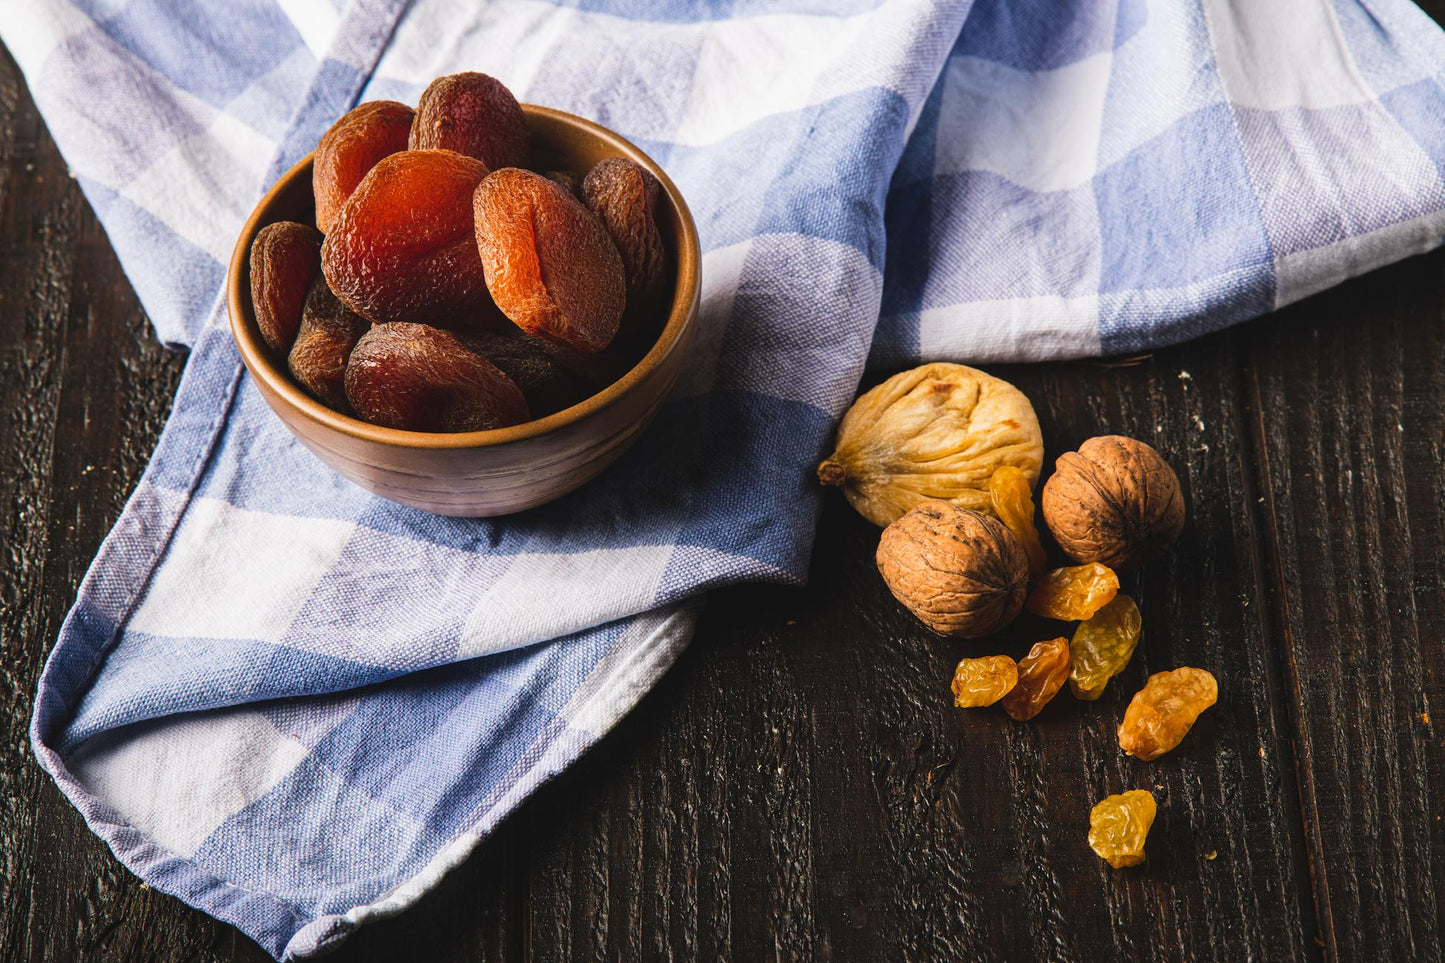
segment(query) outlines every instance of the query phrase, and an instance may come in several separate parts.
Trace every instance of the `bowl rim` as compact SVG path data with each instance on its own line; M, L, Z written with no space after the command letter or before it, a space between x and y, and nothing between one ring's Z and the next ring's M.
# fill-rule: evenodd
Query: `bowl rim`
M677 284L667 322L648 352L619 379L578 403L554 413L513 426L472 432L423 432L377 426L329 408L302 390L272 361L255 325L242 322L250 302L250 289L240 281L249 274L249 254L254 237L266 223L268 208L302 176L310 177L315 152L309 153L276 181L255 206L241 230L231 256L226 283L230 331L250 375L299 414L334 431L369 442L412 449L453 449L493 447L542 436L582 421L612 405L650 377L686 338L699 306L700 247L694 218L674 183L656 162L624 137L592 121L548 106L521 104L529 119L542 118L579 130L598 139L618 155L634 161L654 174L677 214L678 234L675 254Z

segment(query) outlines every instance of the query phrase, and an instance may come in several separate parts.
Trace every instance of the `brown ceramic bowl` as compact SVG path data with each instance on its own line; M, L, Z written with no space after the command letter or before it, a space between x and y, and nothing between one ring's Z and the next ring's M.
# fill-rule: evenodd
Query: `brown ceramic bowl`
M363 488L388 499L431 512L457 516L496 516L539 506L572 491L600 473L638 438L675 382L684 363L698 313L700 253L694 220L676 187L655 162L624 138L590 121L549 108L523 104L531 126L535 168L584 172L609 155L627 157L653 172L664 189L658 205L659 228L676 264L676 282L670 312L656 342L640 361L618 380L576 406L509 428L463 433L424 433L378 427L329 409L297 386L261 339L250 298L249 251L256 233L267 224L285 219L314 223L311 155L295 166L264 196L242 229L230 263L227 294L232 333L248 369L268 404L292 433L325 463Z

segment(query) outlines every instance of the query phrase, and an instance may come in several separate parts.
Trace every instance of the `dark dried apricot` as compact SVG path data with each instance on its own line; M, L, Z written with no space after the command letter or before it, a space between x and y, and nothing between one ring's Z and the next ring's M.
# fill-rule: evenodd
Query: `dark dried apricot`
M551 170L544 173L546 177L562 186L570 193L577 194L579 183L577 175L573 171L557 170Z
M415 122L412 126L409 145L411 150L450 149L481 160L490 169L527 166L529 159L529 132L526 118L517 100L501 82L483 73L463 72L437 78L430 83L419 99Z
M380 426L418 431L453 432L493 429L517 424L530 419L528 405L517 385L495 366L470 349L452 332L423 324L397 322L377 326L360 338L346 368L345 383L347 397L358 416Z
M283 355L289 350L299 328L308 290L320 267L320 251L322 236L315 228L300 223L287 221L269 224L260 230L253 241L250 252L250 277L252 300L257 325L264 340L275 351Z
M508 167L488 174L476 189L474 200L476 241L490 294L503 313L527 333L585 352L601 351L614 339L626 303L622 260L599 218L561 186L540 175Z
M355 312L377 323L400 321L441 321L472 316L485 307L487 294L473 230L471 195L488 170L481 162L449 150L405 151L384 158L365 177L342 208L322 248L322 268L335 294Z
M594 166L582 182L581 193L587 205L603 222L622 259L629 305L650 305L662 293L666 283L666 254L656 222L656 206L661 187L656 178L644 168L630 160L616 157L605 159Z
M288 357L288 367L296 381L321 401L336 410L345 412L348 407L343 381L349 356L358 340L370 326L369 322L350 311L333 294L322 276L313 281L307 296L300 327Z
M498 368L518 386L526 400L533 418L539 418L571 406L595 393L596 387L558 361L551 346L526 334L508 322L508 330L480 330L468 333L459 333L459 340Z
M369 171L384 157L407 149L414 113L410 107L393 101L371 101L359 105L336 121L321 138L315 153L312 173L317 227L328 233L342 205Z

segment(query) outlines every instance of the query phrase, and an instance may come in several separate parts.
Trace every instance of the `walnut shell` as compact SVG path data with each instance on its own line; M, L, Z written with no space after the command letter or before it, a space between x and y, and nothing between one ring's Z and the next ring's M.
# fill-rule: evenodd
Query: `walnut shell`
M885 527L925 500L938 498L962 507L993 513L988 484L996 466L1011 465L1023 470L1031 487L1038 480L1043 454L1041 432L1031 403L1015 386L971 367L948 363L931 363L900 373L860 396L842 419L834 453L817 467L822 484L841 486L850 504L866 519Z
M933 631L944 636L975 638L990 635L1010 623L1020 612L1027 591L1028 557L1015 536L996 518L940 500L926 500L884 529L875 558L880 572L895 597Z
M1062 550L1081 563L1100 562L1117 571L1129 569L1171 544L1182 530L1186 511L1176 475L1153 447L1128 437L1110 435L1092 438L1057 459L1055 472L1042 487L1042 511L1047 525Z

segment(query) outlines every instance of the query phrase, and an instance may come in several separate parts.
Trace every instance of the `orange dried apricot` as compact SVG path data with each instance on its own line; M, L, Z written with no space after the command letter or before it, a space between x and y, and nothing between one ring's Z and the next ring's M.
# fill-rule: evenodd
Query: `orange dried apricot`
M413 118L413 109L395 101L373 101L360 104L336 121L321 138L314 155L312 179L316 205L316 223L322 232L328 232L343 204L369 171L384 157L407 149Z
M527 333L585 352L601 351L615 338L626 301L622 260L598 217L558 184L536 173L507 167L484 177L474 194L475 238L489 291L502 312Z
M322 236L314 227L296 222L284 221L267 225L257 233L250 250L250 278L252 301L257 325L264 340L273 351L283 354L289 351L298 331L308 291L320 268L320 251Z
M491 76L476 72L464 72L439 77L431 82L420 97L408 147L413 150L449 149L480 160L491 170L528 166L530 137L526 118L519 103L507 87Z
M469 348L453 332L423 324L398 322L378 325L364 335L353 350L345 374L345 393L357 415L372 424L415 431L454 432L494 429L520 423L531 417L523 392L502 371Z
M445 149L394 153L375 165L344 204L322 248L322 269L335 294L353 311L375 322L413 321L430 323L474 316L486 307L487 294L473 230L471 195L488 170L480 161Z
M1087 620L1117 595L1119 584L1117 575L1105 565L1095 562L1082 565L1054 569L1046 573L1031 593L1026 603L1026 610L1041 617L1065 621Z

